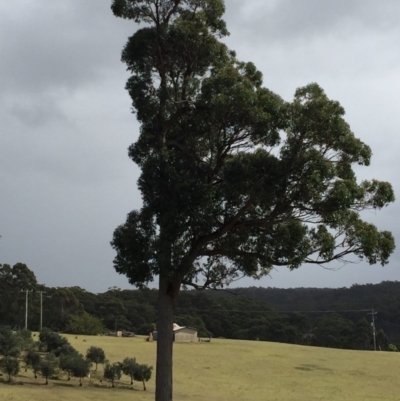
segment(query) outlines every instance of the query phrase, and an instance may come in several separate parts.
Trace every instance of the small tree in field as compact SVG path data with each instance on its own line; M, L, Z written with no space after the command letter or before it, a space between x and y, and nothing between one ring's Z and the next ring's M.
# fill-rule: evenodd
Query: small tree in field
M138 367L138 365L135 358L125 358L122 363L122 370L124 374L130 377L131 381L131 386L133 383L134 377Z
M114 363L112 364L106 364L105 368L104 369L104 378L110 381L112 385L113 389L115 386L114 384L115 380L120 380L122 373L122 364L120 363Z
M30 331L26 329L22 329L16 333L21 351L26 351L30 349L33 345L33 340L31 331Z
M48 354L41 360L39 365L39 369L42 375L45 379L45 384L48 385L48 378L55 373L56 369L57 369L58 365L56 357L52 354Z
M77 353L71 356L71 370L74 376L79 378L79 385L82 386L82 378L88 375L90 368L90 364L92 363L86 359L85 359L83 355Z
M18 337L12 331L10 327L6 326L0 326L0 355L7 357L18 357L20 354L20 345Z
M61 354L59 358L59 365L60 369L67 373L68 377L68 381L70 380L70 376L74 365L74 362L75 354Z
M103 349L99 347L91 346L87 351L86 355L86 359L91 362L95 364L95 369L97 372L97 366L99 363L101 364L105 363L106 359L105 353Z
M26 354L24 358L24 361L26 365L31 367L33 371L35 379L37 378L37 372L39 371L40 365L40 361L41 359L39 353L37 352L33 349L29 349Z
M2 371L8 375L8 380L11 381L12 376L16 376L18 373L20 368L18 359L14 357L4 357L0 362L0 364Z
M152 371L153 367L145 364L138 364L134 375L134 379L135 381L139 381L143 383L143 390L146 391L146 387L145 383L150 380L152 373Z

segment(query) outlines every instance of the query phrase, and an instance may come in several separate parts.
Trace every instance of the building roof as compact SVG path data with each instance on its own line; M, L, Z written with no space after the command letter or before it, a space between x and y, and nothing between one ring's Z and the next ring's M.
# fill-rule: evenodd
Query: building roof
M186 326L179 326L178 324L174 323L173 324L173 330L174 332L177 331L187 328L188 329L193 330L197 332L197 329L192 327Z

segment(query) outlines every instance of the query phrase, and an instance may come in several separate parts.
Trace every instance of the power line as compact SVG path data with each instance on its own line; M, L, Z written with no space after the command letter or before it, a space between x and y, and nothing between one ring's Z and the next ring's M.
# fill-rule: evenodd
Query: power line
M174 310L183 310L199 312L214 311L232 312L251 313L297 313L301 314L308 313L343 313L366 312L370 312L372 309L362 309L340 310L330 310L324 311L312 310L308 311L296 310L244 310L217 308L206 308L202 309L190 308L182 308L178 307Z

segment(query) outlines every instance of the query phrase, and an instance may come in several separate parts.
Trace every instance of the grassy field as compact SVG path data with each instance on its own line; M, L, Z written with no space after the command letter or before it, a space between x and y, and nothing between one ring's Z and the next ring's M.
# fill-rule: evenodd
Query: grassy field
M400 354L381 352L368 352L337 350L289 345L274 343L225 340L214 340L210 343L183 344L175 343L174 348L174 390L175 400L216 401L273 401L325 400L344 401L400 401L400 394L398 376L400 369ZM86 378L83 387L79 388L76 381L69 382L65 380L51 381L49 386L42 386L43 380L39 378L35 381L29 372L22 372L24 385L10 385L0 382L0 400L27 401L83 401L104 399L121 401L130 400L154 400L154 376L148 384L148 391L143 393L141 383L135 383L132 390L127 377L123 377L122 384L123 388L95 388L92 384L105 385L92 377L90 386ZM136 357L139 363L146 363L155 366L155 355L156 343L148 343L141 337L125 338L78 336L67 336L72 345L84 354L90 345L103 347L110 362L121 361L127 356ZM100 374L103 369L99 366Z

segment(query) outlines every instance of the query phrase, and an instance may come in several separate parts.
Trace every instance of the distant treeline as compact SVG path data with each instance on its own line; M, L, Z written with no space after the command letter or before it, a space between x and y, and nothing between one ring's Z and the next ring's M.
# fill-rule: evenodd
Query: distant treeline
M280 342L350 349L372 350L374 346L369 310L377 310L376 323L377 332L376 341L378 349L388 350L390 344L400 345L400 282L384 282L377 285L354 286L349 289L317 289L313 288L281 289L256 287L235 289L234 293L209 291L201 292L183 290L176 305L175 322L183 326L197 327L199 337L217 337ZM12 267L8 265L0 265L0 322L13 327L25 327L25 293L20 290L28 290L28 329L37 331L40 326L40 291L42 291L43 308L42 325L52 330L80 334L95 334L105 331L124 330L146 335L155 328L156 318L157 291L152 289L136 290L124 290L114 287L103 293L93 294L79 287L51 288L38 284L34 274L25 264L17 264Z

